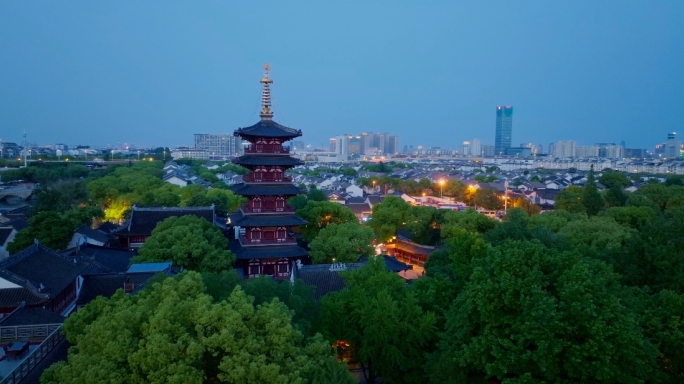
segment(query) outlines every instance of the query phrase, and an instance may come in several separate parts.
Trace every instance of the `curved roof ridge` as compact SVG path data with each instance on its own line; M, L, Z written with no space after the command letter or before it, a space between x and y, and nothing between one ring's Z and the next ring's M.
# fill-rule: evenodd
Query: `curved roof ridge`
M297 137L302 135L301 130L296 129L284 126L272 120L260 120L260 121L251 126L237 129L233 134L240 136L280 137Z

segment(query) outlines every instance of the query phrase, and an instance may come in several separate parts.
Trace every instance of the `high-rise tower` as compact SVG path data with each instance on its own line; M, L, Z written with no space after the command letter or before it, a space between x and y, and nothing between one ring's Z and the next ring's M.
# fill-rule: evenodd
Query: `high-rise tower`
M272 81L268 76L269 67L267 63L264 67L265 75L261 80L262 86L262 110L260 114L261 120L252 126L236 130L234 134L251 143L244 150L244 155L232 161L248 169L250 174L243 176L243 182L230 188L234 193L245 197L248 202L230 217L230 224L235 232L235 237L230 243L230 247L237 257L237 269L242 271L247 278L266 275L279 279L288 278L294 260L308 260L308 252L298 245L291 229L307 222L295 215L294 209L285 202L289 197L302 193L300 189L294 186L290 177L285 175L286 170L303 162L290 156L288 147L284 147L283 143L302 135L301 130L285 127L273 121L270 97L270 85Z
M512 137L512 120L513 110L512 106L498 106L496 113L496 124L495 147L495 155L498 156L505 155L507 149L511 147Z

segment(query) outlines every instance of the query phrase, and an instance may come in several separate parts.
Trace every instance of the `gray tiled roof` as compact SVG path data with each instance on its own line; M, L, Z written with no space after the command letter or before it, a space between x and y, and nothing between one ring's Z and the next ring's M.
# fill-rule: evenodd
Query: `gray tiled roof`
M262 137L283 138L293 138L301 136L302 134L301 130L298 130L281 125L272 120L262 120L251 126L239 129L235 131L235 135L246 136Z
M232 160L233 164L253 166L259 165L270 166L295 166L303 164L301 160L288 156L265 156L245 155Z
M314 287L314 298L319 299L323 296L329 293L341 290L346 286L343 277L339 274L340 270L331 270L331 264L318 264L316 265L305 265L294 271L295 277L302 280L306 284ZM388 271L393 272L398 272L412 269L412 266L406 264L389 255L383 255L383 260ZM344 264L346 270L353 270L364 266L369 259L363 258L357 263L350 263Z
M297 226L306 224L306 221L293 214L275 215L243 215L242 212L238 212L231 216L231 224L236 226L249 227L276 226Z
M19 277L27 280L37 287L42 283L43 287L42 292L53 296L59 293L76 279L81 273L82 269L88 266L69 259L39 244L34 245L1 262L0 269L6 270Z
M206 219L210 223L214 222L214 207L181 207L183 208L174 207L138 208L134 206L131 212L131 216L123 227L113 232L115 234L138 235L150 235L158 223L170 217L193 215L197 217Z
M1 225L6 226L10 226L14 228L16 229L14 230L20 231L29 227L29 224L27 220L23 218L17 218L6 222Z
M117 289L123 288L126 277L125 274L113 273L115 274L108 274L84 276L82 289L78 299L78 305L85 305L99 296L109 298L115 293Z
M237 259L252 259L275 258L295 258L308 256L308 252L298 245L280 246L276 245L272 246L246 247L241 246L238 241L234 240L230 242L230 250L236 255Z
M51 324L59 324L64 322L66 318L58 314L42 308L35 308L21 307L16 310L1 320L0 326L17 326L28 325Z
M0 228L0 246L5 244L5 243L11 234L15 229L12 227L2 227L4 228Z
M104 244L110 240L110 235L97 229L93 229L86 225L82 225L74 231L77 233Z
M302 194L303 190L291 184L283 185L255 185L240 183L229 188L236 194L246 196L254 196L258 195L263 196L279 196L277 195L288 196Z
M78 254L87 257L91 257L96 263L105 268L107 272L122 273L127 271L130 263L131 258L135 256L138 252L125 249L102 247L89 244L84 244L78 249Z

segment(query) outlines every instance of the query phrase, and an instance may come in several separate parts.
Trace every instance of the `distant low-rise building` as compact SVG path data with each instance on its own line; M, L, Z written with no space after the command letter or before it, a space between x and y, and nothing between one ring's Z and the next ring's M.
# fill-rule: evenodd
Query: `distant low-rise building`
M179 147L171 150L171 157L174 159L202 159L204 160L209 159L209 152L205 150L192 148L188 147Z

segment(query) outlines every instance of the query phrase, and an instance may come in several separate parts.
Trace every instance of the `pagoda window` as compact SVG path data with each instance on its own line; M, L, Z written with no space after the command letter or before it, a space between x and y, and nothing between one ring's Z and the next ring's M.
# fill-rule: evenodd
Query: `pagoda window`
M250 241L253 243L259 243L261 240L261 229L257 228L255 228L250 231Z
M285 201L284 197L278 197L276 200L276 205L275 207L278 212L284 211L285 205Z
M253 180L260 181L263 179L263 173L267 171L267 169L263 167L256 167L252 173Z
M278 276L288 276L289 274L290 264L290 260L288 259L282 258L278 260L277 267Z
M259 152L263 152L264 148L264 144L268 144L267 143L265 140L261 139L257 141L255 147L256 145L256 151Z
M250 260L248 266L248 273L249 277L255 277L261 274L261 266L259 261L257 260Z
M273 261L265 261L263 262L262 263L262 274L266 276L271 276L275 275L276 267L276 263Z
M252 200L252 210L255 212L260 212L262 207L262 202L261 198L257 197Z
M282 181L283 177L283 170L279 167L274 167L269 171L271 172L273 176L273 180L278 181Z
M282 242L286 241L287 237L287 229L284 227L279 227L276 232L276 237L278 242Z

